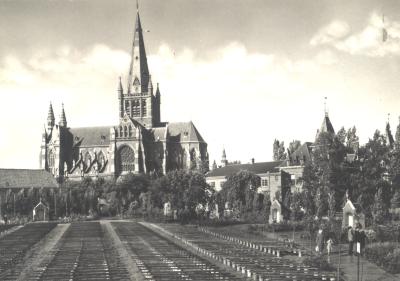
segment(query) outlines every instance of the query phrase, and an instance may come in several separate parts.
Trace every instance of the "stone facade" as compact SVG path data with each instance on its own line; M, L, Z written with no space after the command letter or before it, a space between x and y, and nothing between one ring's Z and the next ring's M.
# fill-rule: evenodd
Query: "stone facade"
M183 169L193 169L208 170L208 159L207 144L202 137L192 122L173 123L161 122L160 113L161 95L159 85L154 90L148 67L140 18L138 11L137 16L128 77L125 88L120 78L118 88L118 111L120 120L118 125L111 127L68 128L66 116L63 106L58 125L55 123L54 112L51 104L48 112L47 127L42 135L41 154L41 168L51 172L56 177L78 179L85 177L104 177L115 178L128 173L148 173L165 174L168 170Z

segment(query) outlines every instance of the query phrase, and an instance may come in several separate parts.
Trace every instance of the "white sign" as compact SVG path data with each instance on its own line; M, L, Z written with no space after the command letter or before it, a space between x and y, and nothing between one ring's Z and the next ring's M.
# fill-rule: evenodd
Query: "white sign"
M360 250L360 242L357 242L357 251L356 249L357 253L358 253L362 252Z

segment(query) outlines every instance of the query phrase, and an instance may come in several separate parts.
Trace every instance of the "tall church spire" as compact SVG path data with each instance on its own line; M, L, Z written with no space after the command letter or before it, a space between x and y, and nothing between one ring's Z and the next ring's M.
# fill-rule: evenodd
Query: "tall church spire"
M127 88L129 93L137 93L146 92L148 88L149 74L146 53L144 43L143 35L143 31L141 25L140 17L139 13L138 4L137 2L137 11L133 42L132 46L131 57L131 61L128 78L128 84Z
M66 114L65 116L64 104L62 104L62 110L60 116L59 126L62 127L67 127Z
M55 124L55 120L54 113L51 102L50 102L48 114L47 121L47 130L50 131L53 127Z

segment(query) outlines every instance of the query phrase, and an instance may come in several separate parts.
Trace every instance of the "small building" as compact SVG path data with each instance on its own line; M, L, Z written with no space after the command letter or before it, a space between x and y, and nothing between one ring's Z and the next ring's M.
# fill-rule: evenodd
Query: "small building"
M167 217L172 217L173 213L172 206L171 208L171 204L170 202L166 202L165 204L164 202L164 209L163 207L164 216Z
M353 204L350 199L347 199L347 201L343 208L343 212L342 227L346 228L350 226L354 228L356 225L360 223L364 228L365 226L365 216L360 205L358 204Z
M49 207L47 207L40 199L40 201L33 209L33 221L48 221L49 219Z
M260 193L270 189L268 188L271 186L276 186L280 185L280 177L279 166L285 162L283 161L272 161L270 162L254 162L247 164L232 164L219 168L215 169L211 171L206 174L206 182L216 191L220 191L229 176L243 170L251 172L261 177Z
M282 211L282 207L281 203L277 200L275 198L272 203L270 208L269 223L279 223L283 221Z

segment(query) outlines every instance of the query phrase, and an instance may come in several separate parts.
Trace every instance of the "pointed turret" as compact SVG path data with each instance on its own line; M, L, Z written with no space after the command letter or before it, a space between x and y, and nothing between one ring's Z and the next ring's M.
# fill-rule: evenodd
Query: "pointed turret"
M327 109L326 100L327 98L325 96L324 109L324 118L320 128L320 130L317 130L316 139L317 140L320 134L323 133L328 133L332 135L335 135L335 132L332 124L329 118L328 110Z
M121 75L119 78L118 93L118 94L120 98L123 94L123 88L121 79Z
M149 95L153 95L153 86L151 78L151 75L149 75L148 90Z
M62 104L62 110L60 116L59 126L62 127L67 127L66 114L65 116L64 104Z
M225 149L223 149L221 163L222 167L224 167L228 165L228 163L226 155Z
M47 120L47 131L49 131L50 132L55 124L55 120L54 113L52 106L52 105L50 102L49 108Z
M135 27L131 56L131 62L129 72L128 81L128 85L127 89L128 93L133 93L146 92L148 88L149 77L149 73L146 54L144 43L143 34L139 13L138 9L137 12Z

